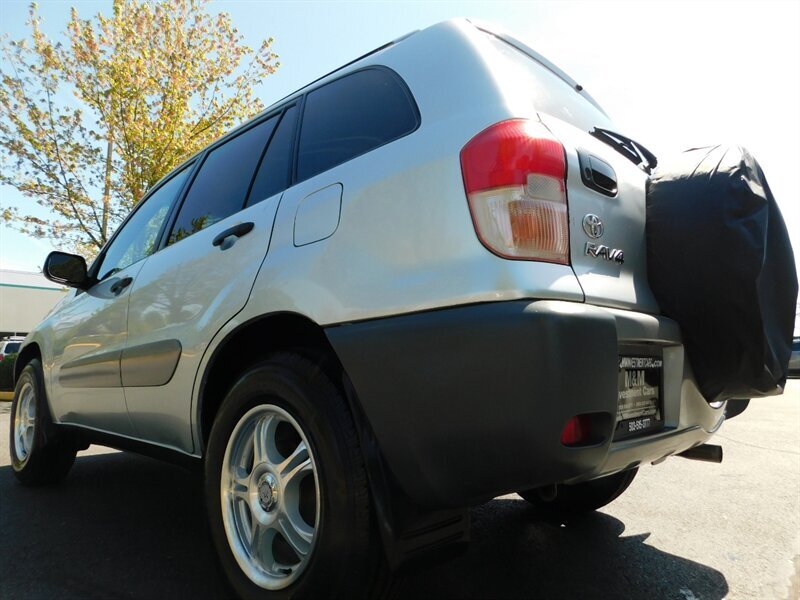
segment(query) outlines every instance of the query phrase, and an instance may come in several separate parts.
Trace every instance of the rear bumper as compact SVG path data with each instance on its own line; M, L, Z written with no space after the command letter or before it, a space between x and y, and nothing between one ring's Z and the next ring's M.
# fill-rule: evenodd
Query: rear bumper
M698 392L684 358L678 326L668 319L637 313L560 301L507 301L421 313L327 328L326 333L350 377L389 472L414 503L427 507L468 506L503 493L559 482L577 482L660 459L706 441L723 420L722 409L712 409ZM655 435L612 443L611 435L616 417L619 347L627 343L655 344L663 348L665 430ZM560 444L560 434L567 420L578 413L608 413L608 431L603 442L592 447L568 448Z

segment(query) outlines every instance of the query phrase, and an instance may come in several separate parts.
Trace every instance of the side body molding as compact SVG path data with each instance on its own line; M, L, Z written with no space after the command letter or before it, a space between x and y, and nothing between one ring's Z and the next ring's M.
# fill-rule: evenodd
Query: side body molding
M171 339L141 345L78 359L64 365L59 372L59 384L64 387L83 388L104 388L161 386L167 384L171 379L179 362L182 348L179 340Z
M59 371L58 382L62 387L71 388L116 388L121 387L120 374L120 364L121 350L113 351L79 358L63 365Z
M123 349L121 357L121 378L123 387L141 387L166 385L171 379L180 359L182 347L179 341L175 339L168 339Z

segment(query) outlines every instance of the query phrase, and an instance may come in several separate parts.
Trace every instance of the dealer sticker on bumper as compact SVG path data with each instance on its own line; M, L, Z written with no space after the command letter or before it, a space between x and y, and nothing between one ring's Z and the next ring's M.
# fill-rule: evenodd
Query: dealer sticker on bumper
M654 431L663 428L662 379L663 360L659 357L649 356L621 356L619 364L617 424L614 439L620 439Z

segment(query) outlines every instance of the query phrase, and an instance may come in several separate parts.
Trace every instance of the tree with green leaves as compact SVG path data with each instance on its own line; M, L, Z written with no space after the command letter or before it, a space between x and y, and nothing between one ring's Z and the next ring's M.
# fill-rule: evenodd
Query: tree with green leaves
M248 47L226 13L214 14L208 10L208 0L113 0L113 13L82 20L73 7L63 43L53 43L43 32L36 4L30 5L30 39L20 40L3 39L3 63L0 69L0 183L12 186L54 215L50 220L37 217L31 206L0 207L0 217L11 226L29 234L90 255L95 254L149 188L184 159L263 108L252 89L280 66L269 38L256 49Z

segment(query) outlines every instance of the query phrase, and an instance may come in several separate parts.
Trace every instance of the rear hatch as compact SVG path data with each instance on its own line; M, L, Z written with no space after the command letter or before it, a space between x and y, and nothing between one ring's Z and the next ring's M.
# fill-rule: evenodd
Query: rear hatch
M636 161L644 155L636 152L640 147L626 138L601 132L615 132L614 125L598 105L584 90L553 64L512 38L490 33L489 38L508 68L503 71L512 83L509 94L515 96L514 101L531 102L540 119L565 148L567 165L567 194L569 215L570 261L588 303L654 313L658 313L658 305L647 283L645 224L645 196L648 177L646 160Z

